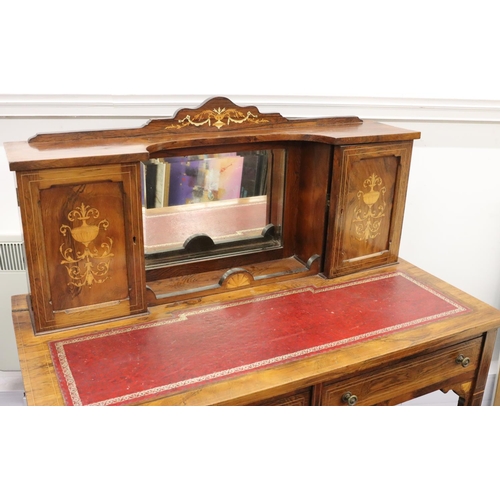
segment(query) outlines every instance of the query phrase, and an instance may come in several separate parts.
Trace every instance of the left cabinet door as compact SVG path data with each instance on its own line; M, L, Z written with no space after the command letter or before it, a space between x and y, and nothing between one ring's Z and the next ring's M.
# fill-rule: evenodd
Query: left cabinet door
M139 164L128 164L18 172L17 178L30 285L30 297L35 332L40 333L145 312L145 267L144 263L140 169Z

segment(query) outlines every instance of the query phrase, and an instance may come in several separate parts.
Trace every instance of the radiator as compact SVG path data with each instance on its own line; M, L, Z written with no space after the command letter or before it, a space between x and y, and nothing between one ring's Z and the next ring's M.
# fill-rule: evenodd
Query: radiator
M14 295L25 294L28 292L28 282L26 269L24 247L21 236L13 237L0 235L0 371L20 370L11 313L11 297Z

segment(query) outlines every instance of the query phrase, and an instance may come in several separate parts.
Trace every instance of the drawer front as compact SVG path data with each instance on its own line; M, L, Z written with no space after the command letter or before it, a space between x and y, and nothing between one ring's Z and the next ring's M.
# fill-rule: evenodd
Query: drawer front
M449 385L472 379L478 366L481 352L482 338L478 338L440 351L411 359L386 368L382 370L370 372L338 383L324 384L322 394L322 405L334 406L349 405L373 405L382 403L398 396L409 395L413 392L429 387L438 385L433 390L445 388Z
M250 405L251 406L310 406L311 402L312 388L307 388L306 390L302 390L298 392L288 394L279 396L272 398Z

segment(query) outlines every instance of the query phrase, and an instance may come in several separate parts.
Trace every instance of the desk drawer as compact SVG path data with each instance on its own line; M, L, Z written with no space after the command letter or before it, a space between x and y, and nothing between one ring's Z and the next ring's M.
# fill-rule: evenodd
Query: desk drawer
M279 396L265 400L255 403L251 406L255 405L264 406L310 406L311 404L312 388L308 388L299 391Z
M336 406L341 405L373 405L382 403L402 394L411 395L415 391L434 386L433 390L448 388L449 384L454 384L473 379L474 375L479 363L482 341L482 337L422 356L420 356L377 371L373 371L338 383L324 384L322 394L322 405Z

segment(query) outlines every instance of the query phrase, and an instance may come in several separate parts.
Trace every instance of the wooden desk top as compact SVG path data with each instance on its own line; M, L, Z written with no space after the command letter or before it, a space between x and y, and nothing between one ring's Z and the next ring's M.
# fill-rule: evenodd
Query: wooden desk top
M402 330L356 343L351 343L336 349L238 374L192 387L183 388L154 400L143 401L139 404L158 405L191 405L246 404L273 397L324 381L341 380L365 370L377 369L413 355L426 353L453 345L479 336L484 332L500 327L500 311L480 301L404 261L397 264L331 280L316 276L281 282L270 285L248 288L170 305L151 307L149 314L104 323L36 336L32 330L26 295L12 298L13 318L28 405L61 405L65 404L59 385L49 348L49 343L91 334L107 329L122 329L126 327L136 327L146 322L160 322L180 313L188 314L193 309L227 305L231 301L260 297L270 293L293 291L303 287L321 287L346 283L356 280L400 272L469 309L465 313L441 317L435 321L414 324ZM481 366L480 370L488 370L488 366Z

